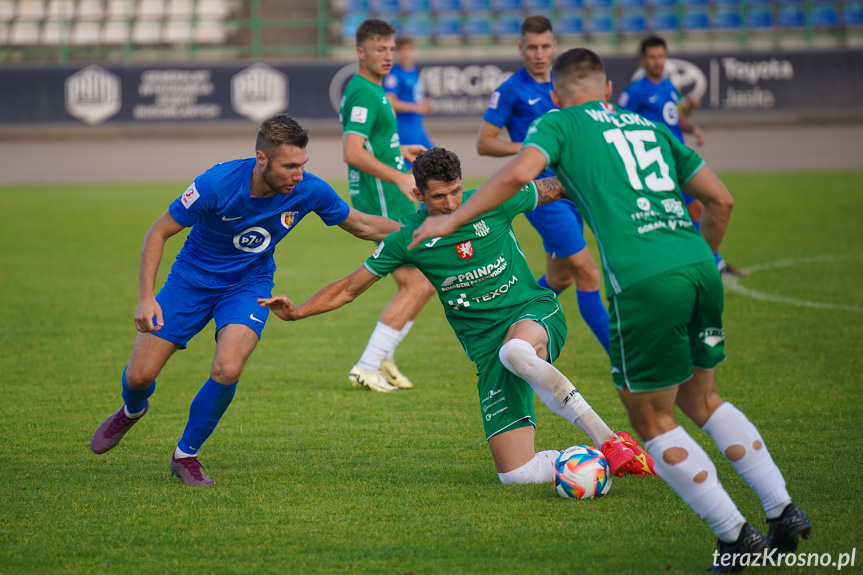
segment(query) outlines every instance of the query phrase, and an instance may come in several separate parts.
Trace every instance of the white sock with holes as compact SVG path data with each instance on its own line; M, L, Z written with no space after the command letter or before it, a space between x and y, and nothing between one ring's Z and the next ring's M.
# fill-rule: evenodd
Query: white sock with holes
M766 514L769 519L779 517L786 506L791 502L782 473L774 463L756 427L745 415L729 402L725 402L714 412L702 428L714 441L723 454L761 499Z
M706 453L681 426L679 426L646 442L644 447L654 459L656 472L691 509L712 528L719 538L727 542L736 541L745 522L744 518L718 480L715 466ZM671 465L664 460L663 455L666 451L673 448L679 448L686 452L686 457L678 463Z
M406 336L415 322L409 320L399 332L395 344L392 349L388 351L385 355L384 359L393 359L395 350L397 347Z
M533 459L517 469L504 473L497 473L502 484L536 484L552 482L554 477L554 464L561 451L557 450L549 450L536 453Z
M399 340L400 331L378 322L358 363L363 370L370 371L375 371L379 369L382 361L389 353L393 353Z
M542 402L553 412L571 422L588 435L595 446L600 447L606 441L613 438L613 432L596 413L567 378L549 363L539 358L531 344L522 339L512 339L500 348L499 357L505 368L527 382L532 388Z

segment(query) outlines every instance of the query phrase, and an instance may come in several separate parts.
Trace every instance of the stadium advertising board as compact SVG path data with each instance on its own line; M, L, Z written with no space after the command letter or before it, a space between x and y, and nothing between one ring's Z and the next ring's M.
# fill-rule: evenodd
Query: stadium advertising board
M282 65L258 63L250 65L222 66L141 66L93 65L74 67L7 67L0 70L0 125L45 124L142 124L168 122L259 121L275 113L286 112L298 118L310 120L337 120L342 91L356 68L355 64ZM755 53L699 55L669 59L667 73L682 93L697 96L705 110L744 112L827 110L859 110L863 104L863 69L859 65L859 54L851 51L759 54ZM495 88L522 65L518 59L458 62L428 62L421 64L421 78L435 117L481 117ZM614 97L641 73L632 57L605 58L608 75L615 85Z

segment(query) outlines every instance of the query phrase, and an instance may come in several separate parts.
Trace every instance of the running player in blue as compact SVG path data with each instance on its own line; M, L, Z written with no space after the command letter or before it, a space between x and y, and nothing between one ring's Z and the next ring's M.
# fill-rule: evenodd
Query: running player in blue
M638 113L649 120L665 124L680 142L684 141L683 132L691 134L695 137L696 146L702 146L704 142L704 135L699 127L687 119L685 114L681 114L681 109L690 109L697 106L698 102L689 97L682 97L678 90L664 74L667 58L667 45L663 38L653 35L642 40L639 51L639 62L645 73L643 77L631 83L619 96L617 105L627 110ZM703 204L699 200L683 192L683 198L690 216L697 229L700 225ZM738 269L728 264L716 253L717 266L723 275L740 276L749 276L749 271Z
M121 378L124 405L104 421L92 436L91 447L96 454L105 453L117 445L128 430L147 413L158 375L170 357L215 318L216 326L216 351L209 377L191 403L188 423L170 461L170 471L191 486L214 484L203 472L196 455L232 401L241 372L259 340L268 317L268 310L260 308L256 299L270 296L275 268L273 255L275 246L308 214L314 212L328 225L337 225L358 238L379 241L401 226L392 220L364 214L349 207L324 180L303 171L308 159L308 132L287 115L277 115L263 122L258 132L255 157L221 163L198 176L185 192L170 205L145 234L140 262L139 301L134 320L138 333L131 356ZM187 227L192 228L160 292L154 296L155 280L167 239Z
M399 37L395 43L395 54L397 62L393 65L391 71L384 79L383 86L387 96L396 115L398 136L402 145L412 145L417 144L429 148L434 147L426 132L422 118L431 112L430 103L424 97L423 88L418 69L415 64L415 46L413 40L407 37ZM410 162L406 159L405 164L409 170Z
M477 152L481 155L500 157L514 155L519 152L530 124L537 118L556 107L551 99L551 70L553 57L557 47L550 20L544 16L531 15L522 22L519 50L525 66L504 82L492 95L480 129L477 141ZM583 219L571 201L564 200L538 207L524 214L541 236L546 254L546 274L539 278L539 284L559 294L575 281L579 312L607 353L609 348L609 316L599 291L601 276L583 238ZM504 126L508 132L510 141L500 138ZM548 169L538 179L554 176Z

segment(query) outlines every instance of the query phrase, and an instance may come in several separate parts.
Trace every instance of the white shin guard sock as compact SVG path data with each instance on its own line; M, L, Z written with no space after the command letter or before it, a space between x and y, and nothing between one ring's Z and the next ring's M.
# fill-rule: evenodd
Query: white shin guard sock
M388 353L392 355L399 340L400 331L386 325L380 322L378 322L359 361L359 366L366 371L374 371L379 369L381 363Z
M561 451L555 450L547 450L535 454L534 458L522 466L514 470L504 473L499 473L498 475L502 484L536 484L552 482L554 477L554 464Z
M714 464L705 452L682 427L679 426L646 442L645 447L654 460L656 472L691 509L712 528L719 538L728 543L737 540L745 520L730 497L719 482ZM673 465L666 462L664 455L674 448L685 451L685 459Z
M604 442L612 437L612 431L596 413L567 378L552 365L538 357L532 345L523 339L512 339L500 348L499 357L506 369L527 382L532 388L544 405L556 414L566 419L588 434L595 446L600 447Z
M714 441L723 454L761 499L767 517L771 519L779 517L786 506L791 502L782 473L774 463L757 429L745 415L729 402L725 402L714 412L702 428Z
M413 321L408 321L403 328L399 331L393 348L386 353L384 359L393 359L395 350L397 347L404 339L411 329L414 323Z

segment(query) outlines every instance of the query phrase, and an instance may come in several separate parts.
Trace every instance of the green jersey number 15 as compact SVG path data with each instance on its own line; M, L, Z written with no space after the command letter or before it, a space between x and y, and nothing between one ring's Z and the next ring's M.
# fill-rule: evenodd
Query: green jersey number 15
M624 164L632 188L636 190L643 190L645 186L652 191L658 192L674 190L676 186L669 174L669 165L664 161L659 145L648 150L645 146L645 142L656 142L656 134L651 130L637 130L624 132L618 128L603 132L606 142L614 145ZM659 168L659 174L652 172L646 175L643 182L639 176L638 169L645 171L655 162Z

